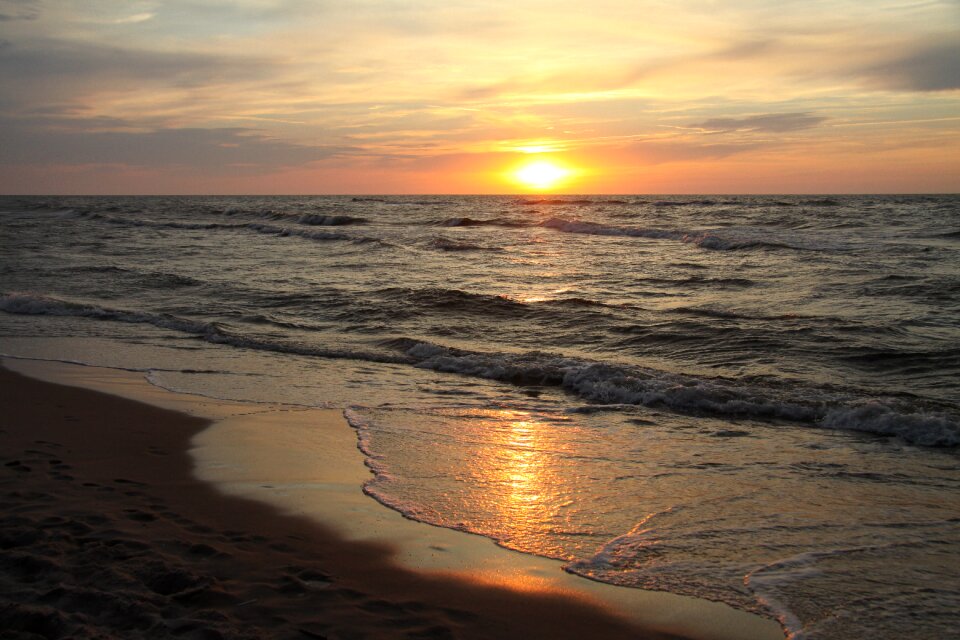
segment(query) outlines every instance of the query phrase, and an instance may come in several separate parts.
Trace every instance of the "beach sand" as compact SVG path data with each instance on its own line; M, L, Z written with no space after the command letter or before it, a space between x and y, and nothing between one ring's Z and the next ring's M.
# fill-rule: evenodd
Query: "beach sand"
M158 390L133 374L109 373L96 382L96 369L42 364L45 379L71 383L81 381L111 393L55 384L0 369L0 459L0 625L6 638L642 638L705 637L680 621L691 616L680 606L667 615L657 615L655 599L646 604L652 624L640 625L644 611L630 617L605 603L605 591L647 593L601 585L573 591L565 581L594 584L572 576L524 581L469 569L417 571L417 543L441 556L483 555L457 551L463 543L497 550L477 562L524 565L513 554L477 537L409 522L362 495L357 481L367 472L345 449L352 437L338 411L224 402ZM251 468L238 471L237 455L223 465L223 428L249 458L251 444L242 438L265 433L266 421L285 417L288 423L309 424L311 434L340 434L313 444L312 459L326 471L302 493L291 492L290 504L277 506L256 498L256 491L276 488L250 479ZM687 598L708 625L715 613L718 637L781 638L777 623ZM328 505L317 517L295 507L305 494ZM346 514L355 526L338 529L321 521ZM302 472L303 460L286 467L288 487ZM316 446L329 448L327 460L316 462ZM265 446L257 459L277 464ZM527 575L548 572L555 564L527 570ZM287 430L287 438L301 437L306 431ZM31 368L10 360L10 367Z

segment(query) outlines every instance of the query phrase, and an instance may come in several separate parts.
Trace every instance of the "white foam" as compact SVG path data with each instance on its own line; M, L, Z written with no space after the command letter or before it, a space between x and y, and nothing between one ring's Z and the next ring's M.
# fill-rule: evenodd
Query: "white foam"
M519 354L470 352L421 341L396 341L396 345L414 360L415 366L520 384L556 385L592 402L610 406L621 405L663 406L681 412L780 420L822 427L870 432L897 436L908 442L930 446L955 446L960 444L960 422L957 417L941 413L917 410L901 402L859 397L844 393L813 388L760 386L731 379L686 376L635 366L607 364L537 352Z
M828 428L861 431L896 436L908 442L926 446L960 446L960 430L956 421L942 414L920 412L914 413L900 413L876 401L869 401L859 406L849 407L840 407L829 410L820 421L820 425Z

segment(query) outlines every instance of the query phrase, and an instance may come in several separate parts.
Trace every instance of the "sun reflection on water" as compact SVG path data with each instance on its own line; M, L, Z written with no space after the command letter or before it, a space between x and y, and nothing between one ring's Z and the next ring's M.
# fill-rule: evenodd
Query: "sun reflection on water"
M562 458L556 448L557 441L552 432L556 426L541 421L536 415L527 412L500 410L488 414L487 445L479 450L471 470L478 482L486 486L487 512L492 519L501 520L496 529L511 531L511 538L524 538L535 535L560 516L558 506L565 503L559 496L565 493L561 470Z

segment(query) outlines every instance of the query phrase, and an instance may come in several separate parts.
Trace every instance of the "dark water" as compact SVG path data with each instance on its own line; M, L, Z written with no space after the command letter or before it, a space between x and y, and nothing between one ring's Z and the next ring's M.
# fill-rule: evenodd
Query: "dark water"
M938 638L959 622L960 497L960 196L596 197L558 197L0 198L0 344L4 353L143 369L162 386L219 396L344 406L377 475L366 490L384 503L427 522L483 533L512 548L569 560L569 569L597 579L718 599L742 608L775 613L797 637Z

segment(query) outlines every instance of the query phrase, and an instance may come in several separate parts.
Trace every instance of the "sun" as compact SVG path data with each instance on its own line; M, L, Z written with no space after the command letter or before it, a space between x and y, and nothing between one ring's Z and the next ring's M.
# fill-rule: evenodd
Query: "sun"
M525 164L514 171L513 176L516 181L530 188L538 190L548 189L556 185L571 175L571 171L550 161L539 160Z

